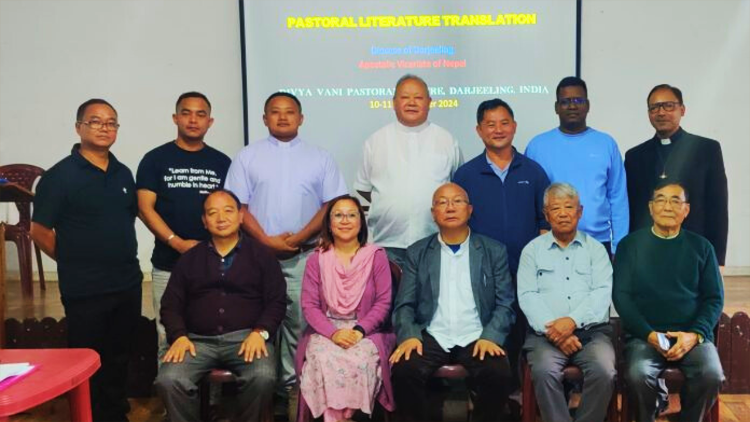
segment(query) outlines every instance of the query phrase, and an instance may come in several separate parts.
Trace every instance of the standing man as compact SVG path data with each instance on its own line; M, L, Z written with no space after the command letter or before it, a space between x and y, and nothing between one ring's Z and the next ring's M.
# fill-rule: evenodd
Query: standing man
M219 190L212 193L206 198L202 220L210 234L210 240L199 243L180 258L175 266L161 305L162 319L171 345L163 360L156 382L157 391L164 402L171 422L200 422L198 403L198 385L207 373L217 367L227 368L238 378L237 421L262 421L271 403L276 376L273 343L268 341L283 320L286 305L284 280L280 268L271 251L254 239L244 236L239 232L242 217L240 201L229 191Z
M513 309L514 293L508 269L506 247L487 237L471 232L468 223L472 210L467 193L455 183L447 183L435 190L431 212L440 231L417 242L408 248L401 282L394 308L393 321L399 344L391 357L394 394L399 414L407 420L418 421L430 420L427 402L427 381L440 366L457 362L467 368L469 386L475 396L472 419L478 421L494 421L500 418L511 389L511 371L504 347L515 317Z
M549 230L549 224L545 221L543 202L544 191L550 183L545 171L537 163L518 152L512 144L515 136L517 124L512 108L500 98L481 102L477 111L477 133L485 145L485 151L459 168L452 180L464 189L472 200L474 210L469 221L470 228L476 233L490 237L504 244L507 248L509 267L515 290L516 275L521 252L526 244L544 231ZM518 316L508 340L508 356L514 372L514 381L519 384L518 360L527 325L525 317L520 312L515 301L514 308Z
M677 366L687 378L680 394L681 409L680 421L701 421L718 396L724 377L714 338L714 329L719 320L724 304L723 284L713 247L707 239L688 230L682 229L682 223L691 211L690 199L683 185L668 180L655 187L648 205L654 225L633 232L624 239L616 254L613 299L626 335L625 354L626 370L624 375L637 411L636 419L643 422L654 421L657 413L657 399L662 393L658 375L668 366Z
M153 304L155 313L158 341L158 357L159 363L167 349L165 330L160 320L160 303L172 270L180 255L208 237L208 233L201 223L203 201L211 191L222 187L231 161L228 156L205 144L204 138L214 120L211 116L211 104L205 95L197 92L188 92L179 96L172 119L177 127L177 138L152 150L144 156L139 165L136 180L138 198L139 216L154 235L155 242L151 260L153 266L152 275Z
M620 152L614 139L609 135L587 126L586 119L590 107L585 81L576 77L566 77L561 80L556 89L555 111L559 118L560 126L533 138L526 149L527 156L536 161L544 168L552 182L565 182L574 186L580 194L580 203L586 211L579 224L579 229L585 232L604 245L611 256L616 249L617 243L628 233L628 202L625 173Z
M373 242L385 248L390 260L404 266L406 248L418 240L437 231L428 211L432 192L441 185L449 181L463 161L457 142L449 132L427 120L431 101L427 84L418 76L408 74L398 79L393 100L397 121L389 124L372 134L365 142L362 163L354 187L365 199L371 202L367 224L373 232Z
M60 291L68 328L68 348L93 348L100 356L102 366L91 379L92 412L94 421L126 421L129 408L126 389L129 355L141 309L141 291L142 275L137 257L137 243L135 231L137 208L135 185L131 171L109 151L116 139L119 126L117 112L106 100L92 99L83 103L77 110L75 127L81 142L74 145L71 154L46 171L38 184L31 227L31 238L46 254L57 261Z
M531 331L526 338L524 348L530 367L535 391L543 421L571 421L563 383L563 369L569 362L579 367L584 375L581 403L575 414L575 421L601 422L605 417L614 386L615 366L615 353L611 340L612 328L609 324L609 312L612 288L612 267L606 250L599 242L576 228L583 212L577 191L570 184L554 183L544 193L545 215L551 226L551 231L536 238L523 249L518 275L518 295L521 308L528 318Z
M728 229L728 187L720 142L688 133L681 128L680 122L686 111L681 90L666 84L654 86L647 98L649 120L656 131L654 137L631 149L625 154L625 163L630 210L630 232L651 226L653 222L648 212L648 204L655 186L665 180L679 181L690 193L691 208L690 215L684 222L685 228L707 238L714 248L720 266L725 265Z
M263 121L269 132L269 136L243 148L234 159L230 167L225 186L239 197L245 214L242 224L244 230L274 251L280 262L287 286L288 301L286 315L280 330L280 396L286 398L295 381L294 357L303 322L300 306L301 283L307 257L315 246L328 200L347 193L345 181L330 153L304 141L297 135L304 118L299 100L293 94L278 92L269 96L264 107Z

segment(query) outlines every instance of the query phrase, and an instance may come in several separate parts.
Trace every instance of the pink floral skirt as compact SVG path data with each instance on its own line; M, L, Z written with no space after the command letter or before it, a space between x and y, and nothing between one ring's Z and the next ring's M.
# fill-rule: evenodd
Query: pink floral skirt
M349 349L343 349L327 338L318 334L312 334L305 355L306 360L302 369L300 389L314 417L319 418L327 408L336 409L358 409L367 414L372 414L373 407L382 382L382 378L378 350L372 341L365 338ZM328 319L338 328L352 328L356 324L356 320L344 320Z

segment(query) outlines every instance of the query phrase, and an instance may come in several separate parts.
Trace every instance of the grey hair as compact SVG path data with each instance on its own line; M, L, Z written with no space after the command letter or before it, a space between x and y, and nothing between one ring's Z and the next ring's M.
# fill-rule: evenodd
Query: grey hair
M407 73L398 79L395 87L394 96L394 100L396 97L396 92L403 83L408 80L414 80L422 84L427 92L428 97L430 96L429 89L427 84L424 79L414 74Z
M578 191L570 184L563 182L556 182L547 187L544 192L543 203L546 208L551 198L567 198L574 199L578 201L580 206L580 199Z

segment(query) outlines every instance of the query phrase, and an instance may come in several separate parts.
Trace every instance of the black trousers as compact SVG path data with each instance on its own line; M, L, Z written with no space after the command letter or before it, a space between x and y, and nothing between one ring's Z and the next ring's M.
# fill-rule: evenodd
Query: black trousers
M100 355L101 367L90 380L93 421L99 422L126 421L126 416L130 408L127 399L128 362L138 320L141 314L141 284L136 287L120 292L81 298L63 299L68 329L68 347L73 348L89 348L94 350Z
M427 382L439 367L446 364L462 364L469 373L467 384L474 400L473 421L482 422L499 421L510 393L511 371L507 357L493 357L486 354L484 360L472 356L475 341L465 347L455 347L446 353L431 335L423 330L423 353L420 357L415 351L407 362L403 357L392 369L392 377L398 417L402 421L431 421L430 414L434 414L429 407Z

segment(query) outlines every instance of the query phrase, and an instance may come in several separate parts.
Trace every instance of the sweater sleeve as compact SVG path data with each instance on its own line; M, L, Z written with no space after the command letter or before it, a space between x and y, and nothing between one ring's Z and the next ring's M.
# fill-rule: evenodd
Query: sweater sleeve
M713 339L713 331L715 326L718 322L722 312L724 300L723 283L721 275L719 271L717 259L712 246L707 243L704 252L703 268L701 270L699 285L699 306L698 311L689 331L699 333L706 339Z
M638 338L647 341L648 335L654 330L648 322L640 312L635 298L636 292L636 282L633 270L636 264L633 254L631 242L623 242L617 250L614 263L613 300L615 308L620 316L621 321L625 331Z
M388 316L391 304L392 296L392 283L390 269L387 257L384 250L380 250L375 253L371 278L374 282L375 286L375 297L374 304L366 315L362 315L358 322L368 335L380 327Z
M302 282L302 287L300 303L304 317L307 322L317 333L330 339L336 329L324 313L324 303L320 293L321 291L321 282L319 260L319 253L315 252L308 257Z
M180 337L188 334L188 330L184 318L188 293L188 278L184 275L185 258L178 261L171 274L164 293L161 298L160 319L165 328L168 343L170 344Z

